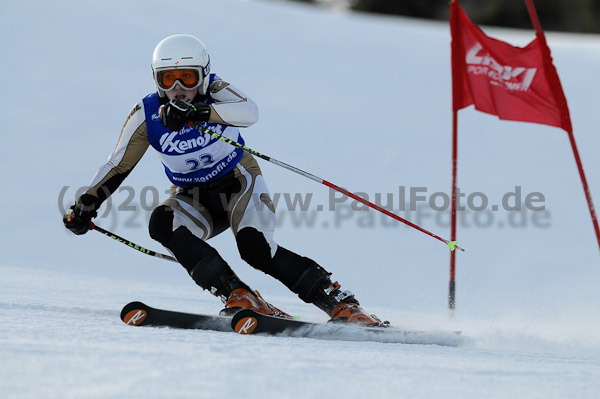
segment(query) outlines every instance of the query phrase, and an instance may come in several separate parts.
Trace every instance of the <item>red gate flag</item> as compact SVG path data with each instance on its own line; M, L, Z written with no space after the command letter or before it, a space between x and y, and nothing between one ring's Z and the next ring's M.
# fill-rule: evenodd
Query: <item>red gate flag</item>
M452 39L452 81L453 103L452 142L452 180L451 243L456 241L457 204L458 124L458 110L473 104L477 110L498 116L501 119L537 123L563 128L567 133L579 172L599 247L600 247L600 228L573 133L568 107L557 72L552 62L551 54L533 4L533 0L525 0L531 20L536 32L536 38L524 48L515 47L507 43L489 37L471 21L459 5L457 0L451 0L450 5L450 20ZM456 251L450 251L449 311L452 316L455 308L455 289Z
M457 2L452 2L450 20L452 40L453 108L454 112L473 104L477 110L498 116L500 119L538 123L562 128L568 132L572 131L569 113L565 97L544 36L540 34L524 48L516 47L488 36L471 21Z

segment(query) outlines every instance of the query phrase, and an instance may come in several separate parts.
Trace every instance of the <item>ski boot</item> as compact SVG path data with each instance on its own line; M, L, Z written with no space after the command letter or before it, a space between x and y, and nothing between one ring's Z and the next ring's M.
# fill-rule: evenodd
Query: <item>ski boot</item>
M341 302L334 310L331 319L327 322L334 323L339 323L343 322L348 323L356 323L363 326L385 327L390 323L383 322L376 316L372 314L370 316L358 303L346 302Z
M222 316L232 316L240 310L243 309L251 309L262 314L285 318L292 318L292 316L286 313L267 302L263 299L259 292L243 288L238 288L231 292L231 293L225 302L225 308L221 310L219 314Z
M362 326L379 327L385 327L389 325L389 322L382 322L377 316L368 314L360 305L358 301L350 291L340 291L340 285L337 281L322 288L318 298L313 303L318 307L330 315L329 323L354 323Z

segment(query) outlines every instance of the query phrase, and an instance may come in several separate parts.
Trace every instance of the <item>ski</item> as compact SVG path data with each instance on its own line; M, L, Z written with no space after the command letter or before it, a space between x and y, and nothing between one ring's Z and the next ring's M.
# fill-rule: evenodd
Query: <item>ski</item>
M235 332L245 335L252 334L332 340L353 341L369 341L387 343L416 344L423 344L447 346L459 346L465 342L459 331L410 331L392 327L368 327L356 325L333 323L316 323L291 319L278 318L258 313L250 309L243 309L234 315L231 321L231 326Z
M155 308L137 301L130 303L123 307L120 317L125 324L135 326L164 327L183 329L211 330L225 332L236 332L243 335L251 334L329 340L354 341L367 341L387 343L416 344L423 344L447 346L459 346L465 343L465 338L457 331L413 331L405 330L394 327L366 327L352 324L334 323L318 323L271 316L258 313L250 309L243 309L232 317L187 313Z
M128 325L137 326L167 327L183 329L189 329L210 330L228 332L232 332L231 323L231 317L196 314L159 309L151 307L141 302L136 301L128 304L122 309L120 317L123 322Z

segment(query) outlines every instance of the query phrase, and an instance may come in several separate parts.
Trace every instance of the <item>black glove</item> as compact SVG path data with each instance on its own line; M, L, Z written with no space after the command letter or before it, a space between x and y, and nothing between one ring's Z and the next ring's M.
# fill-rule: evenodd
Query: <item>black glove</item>
M84 205L78 201L66 211L63 217L63 222L66 228L78 236L87 233L92 227L91 219L97 216L97 211L89 209L93 207L89 205Z
M211 110L209 105L203 103L191 104L181 100L173 100L168 103L161 106L159 110L161 117L162 124L169 129L173 131L179 131L189 122L204 122L209 120Z

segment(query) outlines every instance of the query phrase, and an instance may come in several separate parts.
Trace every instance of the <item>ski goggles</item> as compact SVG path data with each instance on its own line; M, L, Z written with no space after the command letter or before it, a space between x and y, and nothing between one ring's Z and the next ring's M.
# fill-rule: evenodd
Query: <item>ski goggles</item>
M180 69L169 69L159 70L155 72L155 80L159 88L165 91L169 91L173 89L178 81L181 86L187 89L193 89L201 85L205 76L201 76L200 69L196 68L182 68Z

